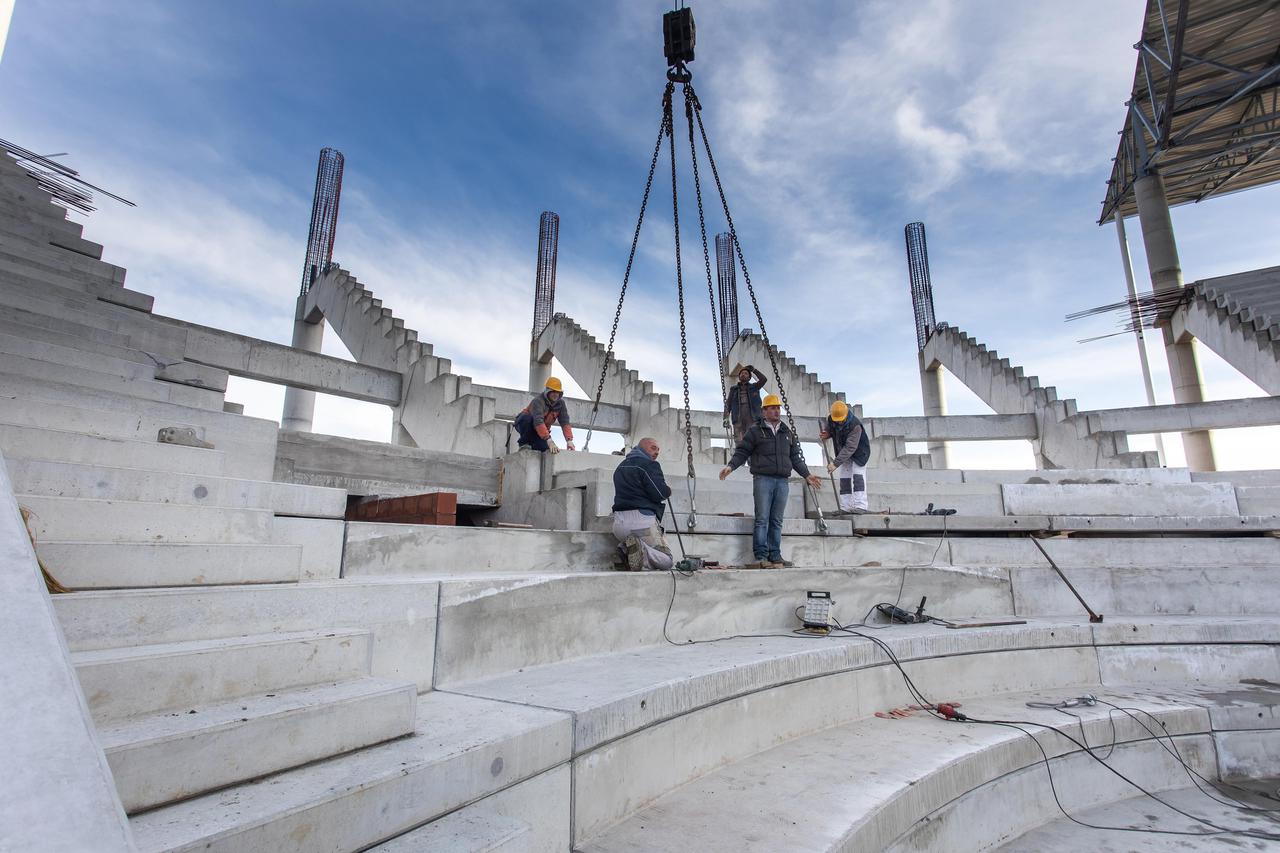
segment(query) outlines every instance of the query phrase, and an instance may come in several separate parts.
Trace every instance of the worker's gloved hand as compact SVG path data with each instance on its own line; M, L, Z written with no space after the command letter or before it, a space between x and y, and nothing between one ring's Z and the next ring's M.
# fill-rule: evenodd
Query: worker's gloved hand
M829 438L829 434L824 430L820 430L819 435L821 440L825 440Z
M833 462L827 462L826 468L829 474L834 473L837 468L836 464Z
M560 452L558 447L553 441L549 440L547 441L548 447L548 451L553 454Z
M819 477L815 474L811 474L805 479L809 484L815 488L817 488L821 485L821 481Z
M723 428L727 430L730 426L730 420L728 417L724 417L722 424Z
M576 451L576 448L574 442L568 442L566 445L566 449L570 451Z
M732 472L731 468L726 466L720 471L719 475L719 479L722 480L726 479Z

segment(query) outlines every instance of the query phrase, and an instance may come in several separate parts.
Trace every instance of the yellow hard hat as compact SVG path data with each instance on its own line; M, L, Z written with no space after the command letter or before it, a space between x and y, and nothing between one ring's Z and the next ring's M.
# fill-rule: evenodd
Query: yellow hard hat
M837 401L831 405L830 415L832 422L843 422L847 419L849 411L848 407L844 401Z
M763 399L763 407L781 406L781 400L777 395L769 394Z
M546 381L545 388L551 391L559 392L563 393L563 390L561 380L555 377L551 377Z

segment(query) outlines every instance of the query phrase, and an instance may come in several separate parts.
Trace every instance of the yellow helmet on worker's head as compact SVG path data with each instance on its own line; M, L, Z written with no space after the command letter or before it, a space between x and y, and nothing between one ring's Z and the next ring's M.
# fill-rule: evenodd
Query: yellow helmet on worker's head
M832 404L830 411L831 420L838 423L843 422L847 419L849 412L847 404L842 401L837 401Z
M763 399L763 407L774 407L772 406L781 407L781 400L777 395L769 394Z
M563 393L563 390L561 380L555 377L551 377L546 380L545 387L548 390Z

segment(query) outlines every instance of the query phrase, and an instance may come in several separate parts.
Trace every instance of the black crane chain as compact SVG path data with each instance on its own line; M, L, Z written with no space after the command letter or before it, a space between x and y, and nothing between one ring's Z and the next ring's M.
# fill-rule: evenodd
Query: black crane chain
M730 237L733 243L760 330L761 337L765 345L781 400L786 408L788 421L795 439L799 442L799 436L778 366L776 355L769 339L758 300L753 287L740 243L736 236L736 231L702 118L700 109L694 111L695 116L729 229ZM692 91L692 86L686 83L686 88Z
M674 134L671 133L669 140L673 210L673 223L675 254L683 383L684 428L687 456L687 475L690 485L696 477L693 454L689 383L686 318L683 282L677 184L677 172L675 151ZM671 118L669 99L667 105L667 117Z
M713 286L703 202L701 191L699 166L694 134L693 110L701 111L701 105L690 85L687 82L684 86L685 107L695 191L706 274L713 335L717 357L717 362L721 392L721 399L725 399L727 391L725 380L725 355L718 322L715 291Z
M643 223L664 135L672 136L672 98L675 84L669 80L664 89L662 106L663 113L649 168L639 213L625 270L620 295L616 308L609 339L583 448L583 452L587 452L598 413L609 364L612 358L614 345L640 235Z

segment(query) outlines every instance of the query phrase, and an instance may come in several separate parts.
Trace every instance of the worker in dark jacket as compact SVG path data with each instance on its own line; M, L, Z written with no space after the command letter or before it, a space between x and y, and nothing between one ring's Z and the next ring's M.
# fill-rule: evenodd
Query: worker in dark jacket
M761 395L760 390L767 380L766 376L753 366L738 364L729 376L737 381L728 391L724 411L724 427L733 429L735 441L741 441L746 431L762 417Z
M842 514L859 514L868 512L868 501L866 487L866 468L870 455L869 439L860 421L842 400L832 404L829 417L820 433L821 440L832 439L835 456L826 466L829 473L839 472L839 508Z
M516 417L513 426L519 436L518 447L528 446L540 452L558 452L558 448L550 437L550 427L556 423L560 426L566 442L566 448L572 452L575 448L568 410L563 398L562 383L557 377L551 377L546 382L544 391L533 399L527 407Z
M613 534L619 542L620 555L627 570L634 571L671 569L673 556L663 537L663 530L658 521L663 517L664 502L672 493L665 481L660 464L656 461L660 450L658 443L652 438L642 438L635 447L623 460L614 472Z
M819 477L810 473L804 460L798 440L781 418L781 400L771 393L763 401L763 418L747 431L719 476L722 481L747 461L753 478L755 521L753 535L753 551L756 562L748 566L755 568L774 568L791 567L792 563L783 559L781 552L781 539L785 509L789 492L788 480L793 470L804 476L812 487L820 485Z

